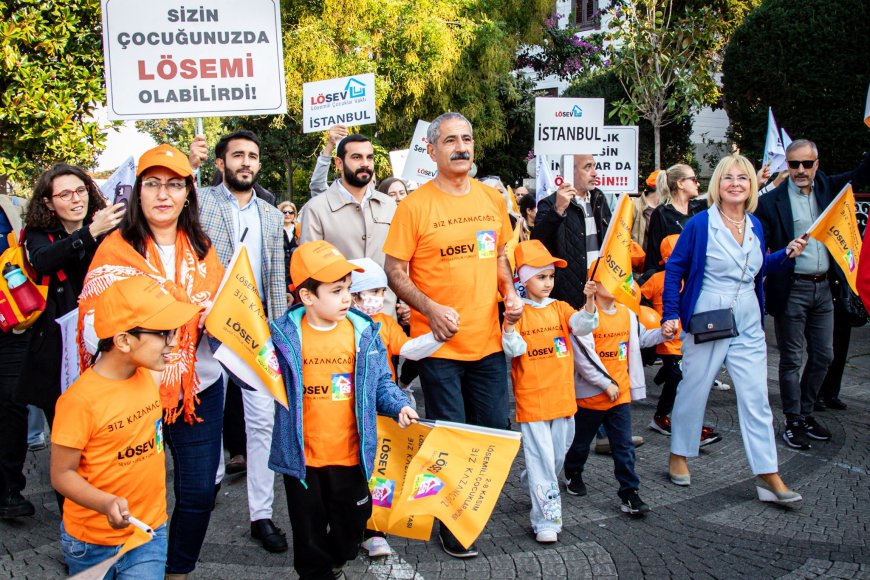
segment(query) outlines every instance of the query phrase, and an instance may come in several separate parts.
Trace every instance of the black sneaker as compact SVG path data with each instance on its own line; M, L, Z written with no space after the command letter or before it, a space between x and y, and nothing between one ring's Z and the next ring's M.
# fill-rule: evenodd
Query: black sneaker
M699 447L703 447L722 441L722 436L716 432L710 427L703 426L700 438L700 443Z
M640 498L637 490L629 490L622 499L621 511L636 517L641 517L650 511L649 506Z
M819 423L811 416L804 418L802 426L807 436L813 439L823 441L827 441L831 439L831 432Z
M27 500L17 491L10 491L0 496L0 518L12 518L30 516L35 515L35 508L33 504Z
M479 552L473 544L467 548L463 547L456 537L442 524L439 535L443 550L449 555L453 557L462 559L467 558L472 558L478 556Z
M582 479L582 472L576 472L567 476L566 486L566 490L569 494L577 496L587 496L587 489Z
M798 420L786 420L784 426L782 437L788 446L795 449L803 450L807 450L811 448L810 442L804 430L803 423Z

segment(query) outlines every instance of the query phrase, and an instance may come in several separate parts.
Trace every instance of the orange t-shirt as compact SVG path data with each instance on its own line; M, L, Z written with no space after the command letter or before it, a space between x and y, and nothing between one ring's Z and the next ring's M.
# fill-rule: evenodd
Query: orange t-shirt
M472 179L469 193L459 196L444 193L431 181L423 185L399 204L383 248L384 253L409 263L409 275L416 287L436 303L454 308L460 315L459 331L432 356L440 358L469 361L478 360L501 349L498 315L498 281L497 264L498 248L504 245L512 233L505 203L498 191ZM411 335L416 337L431 331L425 315L411 308Z
M128 499L130 513L154 529L166 523L166 481L162 412L158 389L149 370L140 367L128 380L113 380L100 376L90 367L58 399L55 418L51 435L52 443L81 451L81 457L77 473L86 481L101 491ZM123 544L133 532L129 527L118 531L110 527L105 515L79 505L67 498L63 511L63 520L66 531L80 541L113 547Z
M619 389L619 398L612 403L606 393L583 399L577 399L577 404L582 407L595 410L607 410L617 405L631 402L630 379L628 370L629 358L630 312L627 307L619 303L615 303L615 312L608 313L599 308L599 325L593 332L596 351L607 372L613 380L617 382Z
M662 297L665 272L661 271L656 273L647 280L641 288L642 295L652 302L654 310L661 315L663 312L663 301ZM659 354L681 356L681 351L682 341L678 338L680 331L679 319L678 322L678 328L674 339L662 343L656 346L656 353Z
M543 421L572 416L576 413L573 354L570 342L570 330L569 319L576 312L566 302L556 301L543 308L525 306L521 317L513 329L523 337L527 347L526 353L512 359L512 379L516 403L516 417L518 422Z
M307 317L303 316L301 323L301 333L303 397L303 434L306 465L316 467L332 465L353 466L359 464L359 440L355 410L355 392L354 375L356 356L353 324L345 318L333 329L324 331L313 328L307 323Z
M392 374L393 382L397 381L396 371L393 364L393 356L398 355L401 349L409 339L402 328L394 318L381 312L371 317L374 321L381 324L379 331L379 335L386 348L387 354L387 360Z

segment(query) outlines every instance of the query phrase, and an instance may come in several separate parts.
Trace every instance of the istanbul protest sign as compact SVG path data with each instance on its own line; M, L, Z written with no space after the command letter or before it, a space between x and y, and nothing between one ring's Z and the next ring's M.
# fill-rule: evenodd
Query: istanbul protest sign
M409 465L402 490L394 504L390 522L391 526L411 516L427 515L436 517L449 528L463 546L470 546L483 530L493 511L520 445L521 433L455 423L438 421Z
M266 312L262 304L245 246L239 244L227 267L213 305L205 320L205 326L211 335L222 343L214 355L232 373L245 383L271 396L287 409L288 403L286 391L268 325Z
M378 415L377 420L378 443L375 467L369 482L369 487L372 497L372 515L367 524L369 529L409 538L426 541L430 538L434 519L431 515L411 515L397 520L390 526L390 519L395 504L401 496L408 467L433 427L420 423L415 423L402 430L394 419Z
M307 83L303 84L303 133L323 131L334 125L357 126L375 123L376 117L375 86L375 75L371 73Z
M421 185L433 179L437 173L437 166L430 156L427 150L428 141L427 137L427 133L430 123L422 120L418 120L409 149L403 170L402 177L405 181L413 181Z
M604 126L602 130L602 142L599 150L595 155L597 177L594 185L603 192L615 194L638 191L638 126Z
M102 0L102 18L108 109L109 119L133 119L272 114L287 113L279 3L266 0L239 2L232 0L213 0L205 6L187 7L172 0L155 0L151 2L125 2Z
M535 155L550 154L598 154L601 150L604 121L604 98L564 98L540 97L535 99L534 144Z

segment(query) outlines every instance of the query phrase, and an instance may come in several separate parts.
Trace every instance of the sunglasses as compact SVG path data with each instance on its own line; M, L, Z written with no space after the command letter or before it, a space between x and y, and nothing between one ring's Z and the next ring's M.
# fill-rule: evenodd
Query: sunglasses
M816 162L818 160L816 159L812 160L789 160L787 161L789 168L793 169L797 169L802 166L805 169L811 169Z
M692 176L682 179L684 180L688 180L692 181L697 184L699 183L699 180L697 176Z
M283 213L285 215L295 215L296 212L291 210L283 210L282 214Z

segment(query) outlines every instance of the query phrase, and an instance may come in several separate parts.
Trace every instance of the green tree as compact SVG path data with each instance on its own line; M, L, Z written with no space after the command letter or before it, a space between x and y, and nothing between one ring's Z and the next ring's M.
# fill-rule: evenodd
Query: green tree
M135 121L138 130L148 134L158 143L165 143L173 146L188 154L190 144L196 134L196 126L195 119L189 118L165 118ZM221 117L208 117L203 119L203 128L209 144L209 157L203 164L200 171L200 180L202 184L209 184L215 175L214 152L213 146L223 134L227 132Z
M696 165L693 145L690 138L692 130L692 116L688 115L662 128L661 133L661 165L656 164L654 150L654 129L650 121L642 118L638 124L639 128L638 175L642 182L655 168L666 168L676 163L685 163ZM624 88L613 71L602 71L592 76L576 79L566 90L564 95L571 97L600 97L605 99L605 106L610 109L620 100L625 98Z
M711 2L694 0L616 0L606 12L609 23L605 38L610 68L614 71L622 84L627 96L617 102L610 116L618 116L622 122L635 122L641 117L651 122L653 129L655 166L661 166L661 128L686 117L703 106L716 104L721 94L715 80L719 65L719 55L730 34L755 3L751 0L715 0Z
M104 143L104 134L100 126L91 120L95 106L105 101L99 0L73 0L69 2L49 2L42 0L0 0L0 129L0 190L5 190L5 181L27 182L52 162L60 161L91 166Z
M768 107L772 107L778 124L794 138L808 138L818 143L824 171L831 173L853 169L864 151L870 150L870 133L862 121L870 69L870 5L864 0L841 0L834 2L811 0L797 3L786 0L766 0L734 33L724 55L723 84L725 106L731 121L731 135L742 151L752 159L761 160L765 139Z

